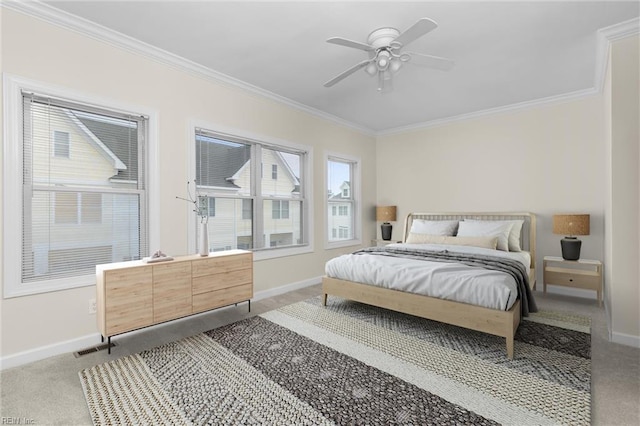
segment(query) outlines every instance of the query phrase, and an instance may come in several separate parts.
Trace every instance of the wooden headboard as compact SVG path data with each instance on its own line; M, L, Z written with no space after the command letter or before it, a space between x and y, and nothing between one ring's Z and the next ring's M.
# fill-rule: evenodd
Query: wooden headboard
M523 220L524 222L521 234L521 246L523 250L530 252L531 258L531 268L535 268L536 250L536 218L534 213L522 213L472 213L444 212L442 213L410 213L406 218L403 236L403 241L406 241L413 219L436 220L461 220L466 219L489 220Z

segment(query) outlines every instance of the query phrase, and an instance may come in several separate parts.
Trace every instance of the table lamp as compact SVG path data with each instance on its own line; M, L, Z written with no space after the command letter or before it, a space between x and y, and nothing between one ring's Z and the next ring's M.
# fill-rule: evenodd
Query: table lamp
M562 257L566 260L576 260L580 259L581 241L574 235L589 235L590 231L590 214L560 214L553 216L553 233L566 235L561 241Z
M391 240L392 230L392 225L388 222L396 221L396 206L377 206L376 209L376 217L377 221L382 221L381 230L382 239L386 241Z

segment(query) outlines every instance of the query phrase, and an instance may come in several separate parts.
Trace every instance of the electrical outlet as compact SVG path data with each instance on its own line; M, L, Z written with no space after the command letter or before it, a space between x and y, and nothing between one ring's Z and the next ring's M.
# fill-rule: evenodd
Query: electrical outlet
M96 299L90 299L89 302L89 314L95 314L96 312Z

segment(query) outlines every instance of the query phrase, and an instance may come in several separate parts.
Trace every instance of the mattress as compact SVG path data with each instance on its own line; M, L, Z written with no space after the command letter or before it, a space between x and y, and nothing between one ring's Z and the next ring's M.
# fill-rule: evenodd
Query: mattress
M430 261L383 256L345 254L328 261L325 266L326 275L333 278L356 282L401 291L480 306L492 309L507 310L516 302L518 293L516 280L507 273L456 263ZM388 247L401 247L407 249L446 250L451 252L477 254L509 258L521 262L528 270L530 263L530 254L526 252L507 252L476 247L438 244L393 244Z

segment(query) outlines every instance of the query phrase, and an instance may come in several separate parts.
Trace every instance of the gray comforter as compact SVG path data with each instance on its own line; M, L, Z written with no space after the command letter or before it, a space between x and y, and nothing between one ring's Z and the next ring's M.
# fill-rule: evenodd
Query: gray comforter
M474 267L479 267L491 270L500 271L511 275L514 279L517 285L518 293L518 297L521 301L521 316L527 316L531 312L537 312L538 310L529 285L529 280L527 268L521 262L511 259L479 254L461 253L451 252L447 250L406 249L397 247L373 247L360 250L353 253L355 255L371 255L388 256L439 262L452 263L459 263Z

